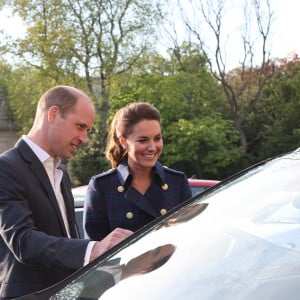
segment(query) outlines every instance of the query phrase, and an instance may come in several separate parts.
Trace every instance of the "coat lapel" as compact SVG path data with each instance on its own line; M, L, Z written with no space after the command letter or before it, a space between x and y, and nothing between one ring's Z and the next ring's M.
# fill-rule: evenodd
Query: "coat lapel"
M64 173L61 184L61 189L66 208L67 217L70 229L70 233L72 238L78 238L79 234L75 224L76 224L75 219L74 199L71 192L71 184L69 179L66 173L64 171Z
M117 171L119 181L126 191L125 194L125 199L132 203L147 213L155 217L156 215L155 211L153 207L148 199L142 195L130 185L132 177L131 176L128 168L127 161L124 160L117 168L118 173Z
M117 168L118 177L121 184L126 190L125 194L125 198L132 203L147 213L155 217L160 215L161 204L164 200L165 196L162 189L159 188L160 185L163 185L165 178L165 174L162 166L158 161L156 164L153 171L154 180L158 182L158 185L151 185L145 195L140 194L139 192L130 185L131 177L126 160L124 160ZM147 194L151 195L149 198Z
M125 194L125 198L129 201L133 203L138 207L149 214L155 217L156 217L156 213L152 205L152 204L147 197L141 194L130 185L128 188L128 189Z

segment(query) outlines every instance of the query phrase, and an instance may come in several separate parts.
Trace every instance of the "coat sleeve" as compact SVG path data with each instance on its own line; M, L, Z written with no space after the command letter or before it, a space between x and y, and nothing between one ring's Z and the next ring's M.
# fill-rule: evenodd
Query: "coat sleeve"
M181 192L182 197L181 195L181 197L183 201L190 199L192 197L192 193L191 188L189 184L188 180L185 174L182 175L184 175L183 178L183 184Z
M89 238L89 239L98 241L103 239L105 236L111 232L107 214L105 186L104 179L97 177L98 178L92 177L88 185L86 197L84 207L84 227L85 237Z

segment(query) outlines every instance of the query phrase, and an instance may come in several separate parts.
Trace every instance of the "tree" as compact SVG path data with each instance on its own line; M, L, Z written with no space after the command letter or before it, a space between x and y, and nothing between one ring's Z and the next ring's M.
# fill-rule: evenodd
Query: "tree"
M27 33L24 38L13 42L8 42L5 51L9 51L21 60L24 65L36 68L47 82L46 78L53 84L71 84L86 91L94 100L98 115L96 127L96 133L91 141L91 148L103 158L103 149L106 139L106 125L108 112L110 108L110 96L113 83L120 75L129 70L138 62L139 58L155 38L155 30L159 30L159 24L163 20L162 11L163 3L159 1L133 0L96 0L38 0L26 1L6 1L6 5L10 5L17 14L21 16L27 26ZM82 151L78 156L83 160L89 159L90 151L86 153Z
M232 7L228 8L225 0L214 1L210 0L188 0L197 18L203 17L203 23L208 25L208 30L212 31L212 38L207 40L205 35L206 29L197 25L195 19L190 19L182 9L185 23L189 31L198 42L203 52L206 56L212 72L221 85L228 105L228 117L232 120L240 138L240 144L246 152L248 145L246 136L243 128L243 124L249 115L254 109L261 98L263 89L268 78L269 54L267 51L267 43L270 31L272 16L269 0L255 0L251 1L251 5L246 6L250 2L247 1L244 9L244 32L241 40L244 54L238 68L228 73L226 69L226 47L223 45L225 40L223 27L227 9L233 9L235 5L241 3L232 3ZM256 36L253 36L253 29L256 28L260 42L260 46L259 56L256 51L255 44ZM250 22L252 15L253 10L255 22L254 26ZM260 62L255 67L255 62L260 58ZM213 47L207 47L208 44L213 44ZM179 0L179 3L183 2Z
M161 161L168 166L185 171L188 176L196 175L198 177L219 177L219 171L238 159L240 155L240 150L237 146L237 136L231 120L223 120L222 113L224 109L221 88L207 69L206 59L195 45L185 44L176 50L176 54L171 50L168 59L157 55L149 56L146 65L150 71L146 74L130 77L130 80L123 84L118 95L116 95L112 104L112 110L114 111L127 103L135 101L146 101L151 103L161 111L164 145L164 150L161 157Z
M262 99L258 104L255 110L250 114L248 119L245 123L245 130L249 138L249 152L253 155L256 160L260 160L289 151L296 149L299 145L300 123L299 119L300 99L300 63L298 55L285 59L279 59L272 61L272 78L268 81L263 90Z

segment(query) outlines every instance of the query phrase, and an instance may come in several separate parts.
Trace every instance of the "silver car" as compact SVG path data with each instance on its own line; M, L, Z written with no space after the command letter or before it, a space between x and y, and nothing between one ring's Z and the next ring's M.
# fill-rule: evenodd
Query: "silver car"
M178 299L191 300L233 300L299 299L300 289L300 150L265 161L223 181L193 198L184 204L146 226L92 263L75 273L64 281L46 290L34 294L35 299L90 299L113 300L117 299L144 300Z

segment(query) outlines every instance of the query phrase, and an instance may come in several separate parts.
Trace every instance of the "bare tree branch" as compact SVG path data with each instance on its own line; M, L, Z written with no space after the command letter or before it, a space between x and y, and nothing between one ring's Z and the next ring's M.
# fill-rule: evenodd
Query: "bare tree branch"
M234 125L240 136L240 144L246 151L247 147L247 139L242 128L242 124L255 107L257 103L261 98L261 94L266 81L268 77L268 70L269 54L267 51L267 44L271 26L273 13L272 13L269 0L254 0L247 6L247 1L245 1L244 14L244 32L241 38L241 44L243 51L242 59L239 63L239 67L229 72L226 71L226 51L224 44L225 27L223 22L226 8L230 1L222 0L215 1L211 0L188 0L189 4L193 7L194 14L198 14L197 19L201 16L212 34L214 43L214 48L205 46L209 44L199 26L196 26L190 15L182 9L182 17L187 29L191 32L198 43L207 59L212 72L222 86L227 101L229 106L230 117L233 121ZM253 27L249 22L254 20L256 25L260 43L260 55L255 48L257 41L253 36ZM254 66L254 60L257 60L261 55L259 66ZM251 12L254 11L254 18Z

